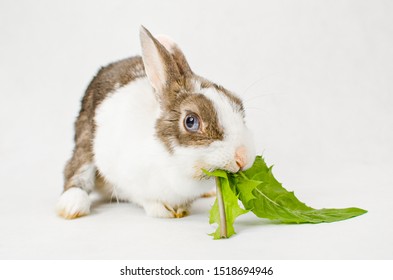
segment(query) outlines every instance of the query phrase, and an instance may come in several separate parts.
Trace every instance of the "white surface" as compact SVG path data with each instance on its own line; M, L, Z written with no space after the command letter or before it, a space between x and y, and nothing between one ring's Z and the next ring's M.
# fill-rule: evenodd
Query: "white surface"
M1 185L0 208L0 258L7 259L295 259L393 259L393 221L391 211L393 188L393 66L393 4L389 1L202 1L0 1L0 171ZM175 38L186 54L194 71L235 91L245 100L249 125L255 134L258 151L263 152L268 163L275 164L274 173L287 189L294 190L300 199L315 208L357 206L369 210L369 214L339 223L312 225L282 225L248 216L240 217L236 224L237 235L228 240L213 241L207 234L215 229L208 224L208 213L213 199L206 199L195 202L190 217L174 220L154 219L146 216L142 210L130 204L98 204L89 217L70 221L62 220L55 215L54 207L62 189L62 169L72 150L73 125L85 87L100 66L115 60L139 53L138 30L141 23L156 34L166 33Z

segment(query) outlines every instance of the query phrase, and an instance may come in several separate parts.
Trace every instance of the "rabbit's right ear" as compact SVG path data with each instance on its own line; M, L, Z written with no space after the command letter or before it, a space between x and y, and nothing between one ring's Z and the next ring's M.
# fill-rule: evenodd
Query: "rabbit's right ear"
M180 78L180 73L175 61L172 56L164 46L155 38L152 35L145 27L141 26L140 31L140 38L142 50L142 57L145 68L146 74L153 88L158 92L162 92L174 82Z

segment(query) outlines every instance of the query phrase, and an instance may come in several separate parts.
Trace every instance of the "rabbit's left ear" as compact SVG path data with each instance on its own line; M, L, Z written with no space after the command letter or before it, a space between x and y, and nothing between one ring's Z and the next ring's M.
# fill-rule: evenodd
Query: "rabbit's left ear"
M181 75L188 76L192 75L193 74L191 69L182 51L174 41L169 37L165 35L160 35L156 36L156 38L166 49L172 56L175 61L179 71Z
M141 26L140 33L140 38L142 50L142 57L145 68L146 74L149 79L152 86L156 91L158 93L162 93L175 82L180 79L181 75L178 67L173 57L167 49L155 38L152 35L147 29Z

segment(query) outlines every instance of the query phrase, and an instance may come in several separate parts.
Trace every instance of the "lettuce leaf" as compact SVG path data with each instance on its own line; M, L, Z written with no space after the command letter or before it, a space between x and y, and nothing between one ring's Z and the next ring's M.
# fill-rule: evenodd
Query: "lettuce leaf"
M294 192L287 191L275 178L272 173L272 167L268 167L261 156L257 156L253 165L250 169L235 174L220 170L209 172L204 171L208 175L216 177L217 187L217 198L210 212L210 223L218 223L217 231L212 234L216 240L223 237L229 237L235 233L234 226L235 219L248 211L252 211L257 217L270 219L279 221L283 223L312 223L333 222L347 219L364 214L368 211L359 208L329 209L315 209L306 205L295 197ZM225 219L220 211L220 202L223 204L221 208L225 210ZM238 199L243 203L244 209L239 206ZM226 227L226 232L222 230Z

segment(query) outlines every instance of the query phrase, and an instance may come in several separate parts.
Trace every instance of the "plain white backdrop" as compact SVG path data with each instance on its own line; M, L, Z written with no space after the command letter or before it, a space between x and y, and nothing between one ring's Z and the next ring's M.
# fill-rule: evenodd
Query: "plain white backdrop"
M182 1L13 1L1 0L0 8L0 259L393 259L393 220L391 211L393 188L393 4L389 1L212 1L203 0ZM194 71L238 93L245 102L248 126L254 131L258 152L263 154L267 162L274 165L274 173L287 189L294 190L299 199L316 208L357 206L369 210L366 215L339 223L312 225L283 225L245 215L234 224L238 234L228 240L213 241L207 234L215 230L208 222L208 212L214 199L199 200L194 204L191 215L183 219L167 220L150 218L132 204L97 204L90 216L70 221L56 217L54 206L62 190L62 169L73 148L73 126L85 88L100 67L116 60L140 53L138 31L141 23L155 34L167 34L176 40L185 53Z

